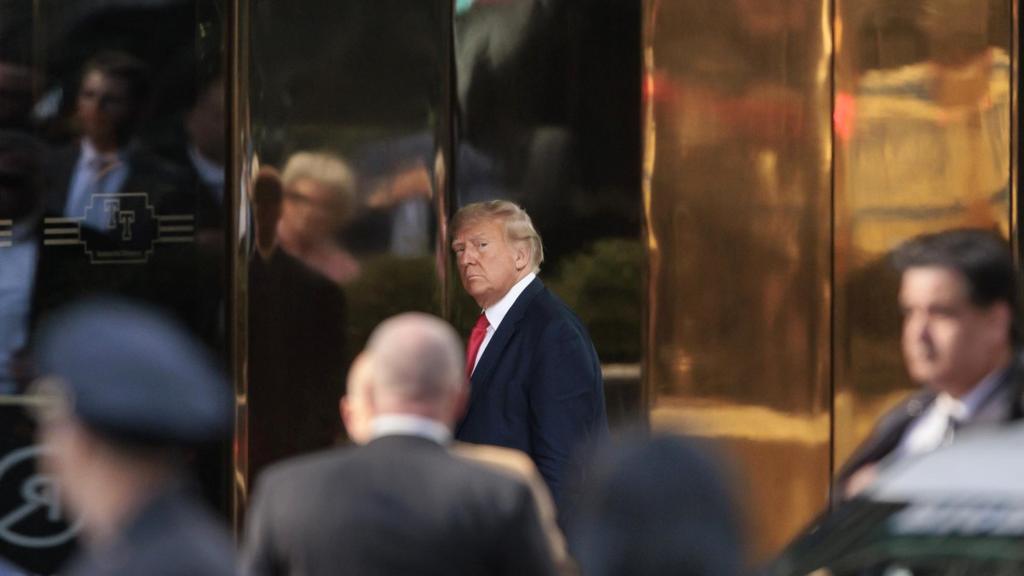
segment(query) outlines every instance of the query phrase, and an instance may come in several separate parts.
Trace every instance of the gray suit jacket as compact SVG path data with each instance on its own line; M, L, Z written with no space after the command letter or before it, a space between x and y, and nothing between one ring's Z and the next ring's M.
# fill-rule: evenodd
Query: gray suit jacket
M243 555L243 573L251 575L427 575L545 575L554 573L548 546L539 524L536 506L525 484L449 454L447 449L429 440L413 436L395 435L376 439L364 447L333 450L288 461L267 469L258 481L248 518Z

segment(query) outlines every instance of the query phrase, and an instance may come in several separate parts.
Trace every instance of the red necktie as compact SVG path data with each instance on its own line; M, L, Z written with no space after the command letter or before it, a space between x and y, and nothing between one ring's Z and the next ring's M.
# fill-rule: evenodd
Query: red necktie
M467 345L466 362L466 375L469 379L473 371L477 354L484 339L489 325L485 314L481 313L476 323L472 329Z

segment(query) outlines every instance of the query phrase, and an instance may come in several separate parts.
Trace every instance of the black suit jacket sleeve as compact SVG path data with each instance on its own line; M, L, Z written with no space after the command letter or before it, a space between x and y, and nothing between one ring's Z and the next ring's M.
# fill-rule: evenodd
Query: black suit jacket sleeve
M601 377L590 340L571 323L563 321L549 325L537 346L533 374L529 381L530 428L532 455L540 472L563 507L567 497L578 483L578 479L565 476L574 470L569 465L574 454L589 441L594 427L594 407L602 404L603 399L595 397L601 391L593 386Z

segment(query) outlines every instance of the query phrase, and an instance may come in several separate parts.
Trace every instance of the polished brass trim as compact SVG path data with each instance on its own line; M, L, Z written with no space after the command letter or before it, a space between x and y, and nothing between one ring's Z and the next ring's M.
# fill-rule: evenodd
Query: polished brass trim
M1019 110L1021 81L1020 72L1021 44L1020 10L1021 6L1020 0L1010 0L1011 25L1011 105L1010 150L1010 240L1018 263L1022 262L1020 230L1020 212L1021 208L1019 195L1020 181L1020 114Z
M655 431L680 430L716 441L736 462L755 560L767 558L827 505L830 467L831 410L832 144L831 124L832 28L830 0L807 3L736 2L713 4L650 0L644 4L644 129L643 196L649 266L646 369L652 400L650 424Z
M227 337L230 344L230 363L235 401L235 422L232 449L231 495L233 528L237 539L241 535L248 496L248 432L247 423L248 353L247 309L248 259L251 243L251 231L245 220L250 211L248 190L251 184L251 160L247 154L251 138L249 105L250 21L251 0L226 0L227 8L225 69L227 73L225 88L228 107L226 134L228 168L225 185L229 221L225 247L228 253Z

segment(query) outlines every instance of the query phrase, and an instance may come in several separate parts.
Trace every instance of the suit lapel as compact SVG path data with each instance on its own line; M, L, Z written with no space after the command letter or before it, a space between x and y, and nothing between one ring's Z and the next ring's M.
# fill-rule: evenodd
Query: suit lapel
M544 285L538 277L533 280L520 295L501 322L484 351L471 377L470 401L463 422L468 418L482 392L489 386L491 377L503 352L533 299L545 289Z
M511 337L515 332L520 321L533 298L545 288L539 278L535 278L520 295L504 318L488 344L472 376L472 381L474 388L489 382L491 374Z
M1002 376L997 387L989 393L970 420L968 425L983 424L998 424L1015 419L1015 411L1019 409L1019 400L1021 393L1021 368L1019 360L1015 355L1013 360Z

